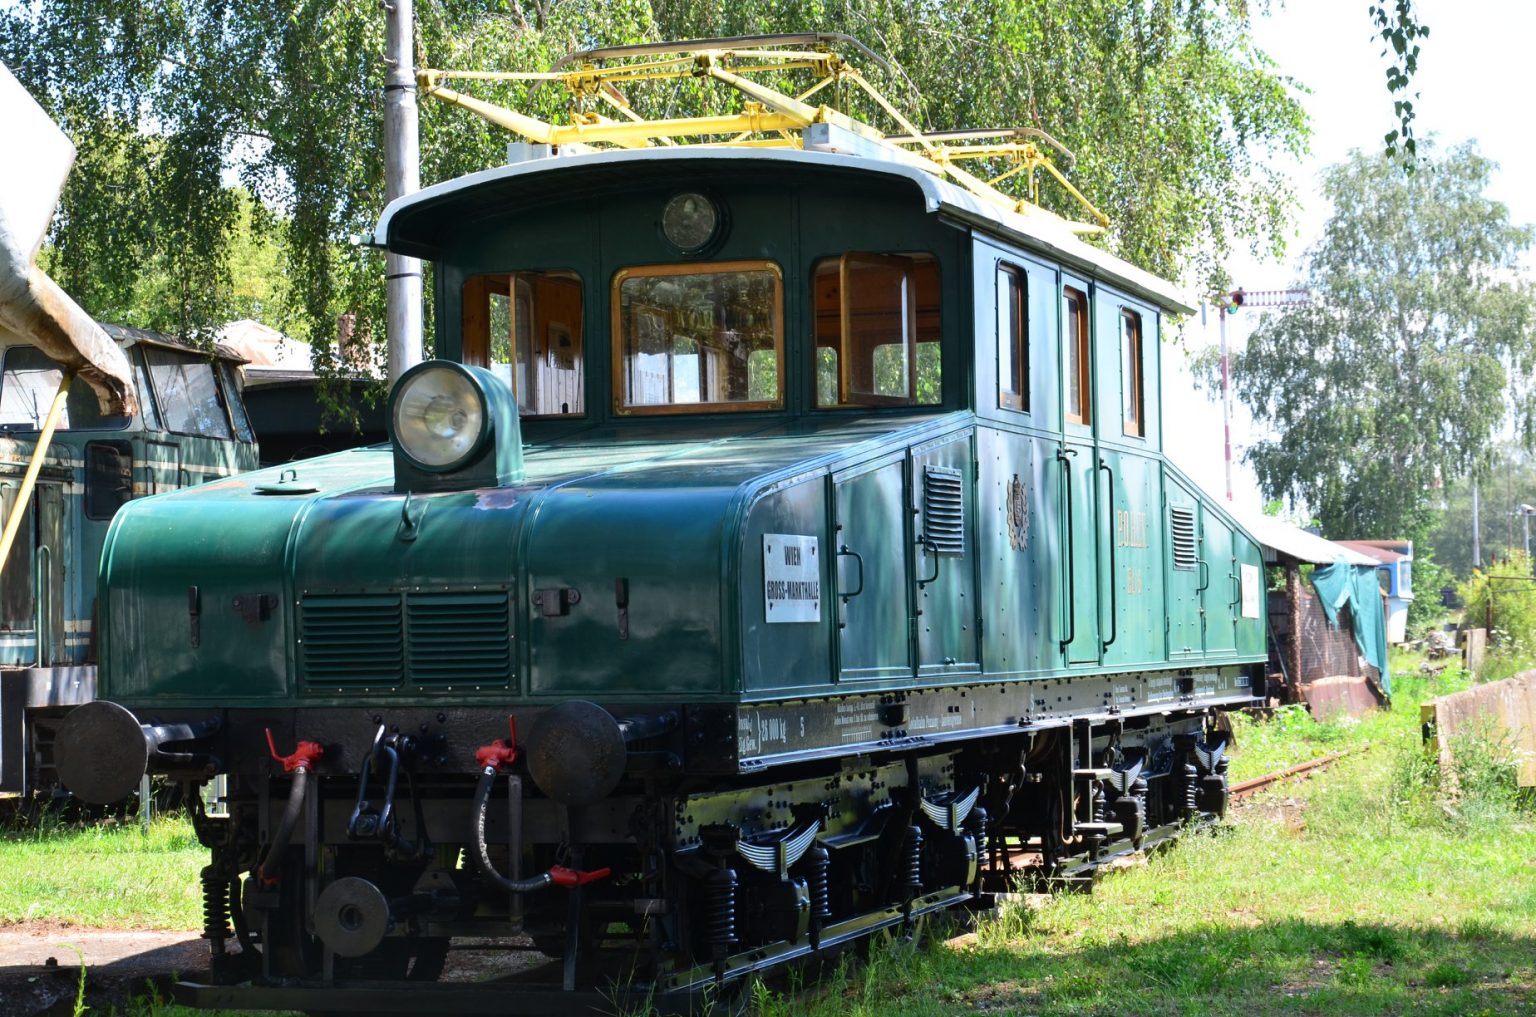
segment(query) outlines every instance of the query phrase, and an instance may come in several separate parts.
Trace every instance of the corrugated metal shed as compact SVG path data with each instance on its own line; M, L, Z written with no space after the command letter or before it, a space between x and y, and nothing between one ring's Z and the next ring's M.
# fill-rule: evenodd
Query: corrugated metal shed
M1349 564L1376 567L1379 563L1376 558L1365 555L1342 544L1327 540L1275 517L1258 514L1234 513L1264 549L1265 562L1273 564L1288 559L1297 562L1326 565L1342 560Z

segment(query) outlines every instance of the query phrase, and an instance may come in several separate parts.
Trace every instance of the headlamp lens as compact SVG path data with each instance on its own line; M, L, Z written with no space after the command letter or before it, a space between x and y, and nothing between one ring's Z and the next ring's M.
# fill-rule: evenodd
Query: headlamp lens
M394 402L394 436L403 451L424 466L438 468L453 466L473 452L484 428L486 410L481 393L466 375L450 367L422 370L405 381Z

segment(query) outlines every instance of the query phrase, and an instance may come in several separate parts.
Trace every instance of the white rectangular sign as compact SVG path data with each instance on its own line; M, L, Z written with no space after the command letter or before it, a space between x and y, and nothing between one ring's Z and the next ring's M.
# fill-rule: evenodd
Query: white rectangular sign
M820 622L821 618L821 578L817 536L782 534L765 534L763 538L763 559L765 618L768 623Z
M1260 617L1261 571L1256 565L1240 564L1241 610L1242 617L1256 619Z

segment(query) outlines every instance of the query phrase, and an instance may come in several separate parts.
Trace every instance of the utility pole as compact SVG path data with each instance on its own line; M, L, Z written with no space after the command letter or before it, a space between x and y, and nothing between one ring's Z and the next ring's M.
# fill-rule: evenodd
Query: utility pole
M1480 502L1480 495L1478 482L1474 480L1472 484L1471 498L1472 528L1472 564L1474 568L1480 568L1482 564L1481 557Z
M1227 318L1229 311L1229 305L1223 305L1219 312L1220 357L1223 424L1224 430L1225 492L1227 501L1232 502L1234 498L1233 491L1232 466L1231 419L1232 415L1229 350L1227 335ZM1243 294L1239 289L1231 295L1237 306L1241 306Z
M1219 318L1220 355L1226 490L1226 501L1233 501L1231 422L1232 408L1229 349L1227 335L1227 317L1243 307L1279 308L1304 305L1310 302L1310 291L1306 289L1247 291L1241 288L1219 296Z
M413 0L385 0L383 6L387 20L384 137L385 149L386 203L420 188L418 118L413 48L414 32ZM386 255L386 306L388 357L388 378L391 383L422 359L422 269L419 260L392 253Z

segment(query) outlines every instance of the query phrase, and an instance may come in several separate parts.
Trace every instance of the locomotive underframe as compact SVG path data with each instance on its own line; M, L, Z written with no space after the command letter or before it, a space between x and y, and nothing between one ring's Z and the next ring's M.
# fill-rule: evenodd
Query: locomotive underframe
M230 775L227 820L198 815L199 834L214 854L204 879L213 952L212 983L179 986L178 998L197 1005L397 1012L551 1012L587 1001L641 999L664 1010L686 1010L756 973L835 950L885 928L906 928L926 914L1039 882L1082 877L1105 861L1175 835L1186 823L1211 820L1225 809L1226 767L1212 721L1216 708L1249 702L1247 669L1224 669L977 686L797 703L609 708L617 716L651 717L650 735L631 744L622 785L593 805L564 806L543 795L518 765L498 778L484 824L492 864L515 879L556 867L612 870L592 884L509 895L494 888L472 863L474 750L507 730L507 712L491 708L230 710L220 715L220 731L187 758L209 758L273 731L278 746L309 738L326 746L276 883L247 876L267 853L293 784L279 766L243 767ZM549 955L508 981L432 984L451 939ZM375 887L388 912L357 919L375 925L376 945L352 960L335 950L351 897L326 890L348 877ZM391 800L380 768L363 784L364 762L381 742L398 747L401 771ZM395 810L389 830L359 831L357 815L388 804ZM867 718L872 738L834 747L850 716ZM925 718L959 716L965 729L928 733ZM151 722L208 721L208 711L175 711ZM409 975L409 995L390 986ZM779 752L762 754L765 732ZM534 707L514 714L531 724ZM1172 694L1153 700L1148 685Z

